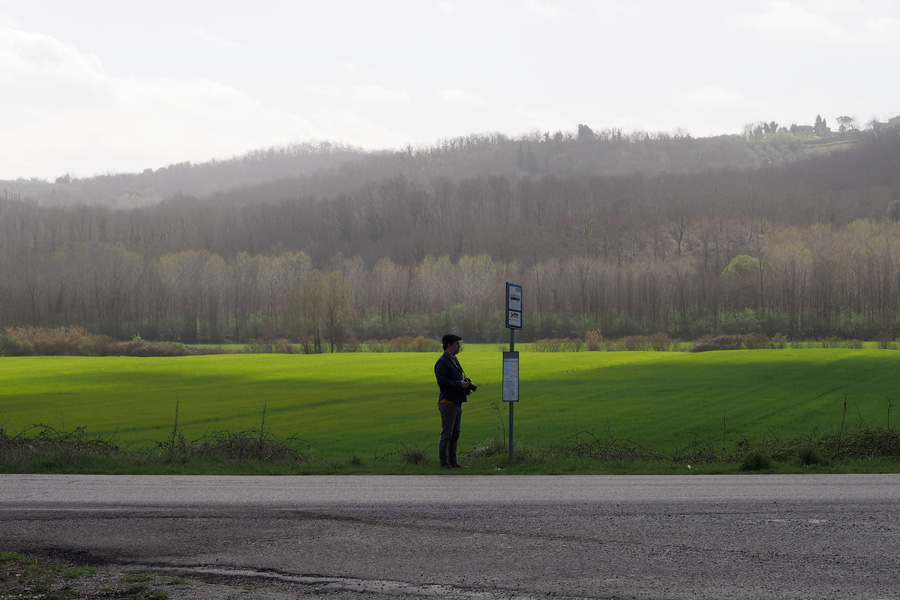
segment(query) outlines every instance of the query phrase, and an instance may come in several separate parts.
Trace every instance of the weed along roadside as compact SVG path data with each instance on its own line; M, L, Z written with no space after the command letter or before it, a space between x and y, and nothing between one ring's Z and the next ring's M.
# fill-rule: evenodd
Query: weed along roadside
M248 581L236 576L223 579L183 570L173 572L140 570L133 567L110 564L87 566L74 562L58 559L48 559L12 551L0 549L0 599L37 598L49 600L104 600L112 598L136 600L165 600L169 598L189 598L193 600L218 600L222 598L239 597L249 600L267 600L286 597L285 591L258 580Z
M466 406L465 431L459 453L467 459L466 474L573 473L900 472L900 436L896 430L896 391L900 386L896 352L875 348L794 348L693 353L649 351L617 352L551 352L520 344L521 400L516 410L515 454L509 462L505 407L501 397L502 355L497 345L466 345L466 371L477 376L480 391ZM3 357L4 384L0 390L0 473L438 474L433 407L432 352L336 354L233 354L148 358L120 357Z

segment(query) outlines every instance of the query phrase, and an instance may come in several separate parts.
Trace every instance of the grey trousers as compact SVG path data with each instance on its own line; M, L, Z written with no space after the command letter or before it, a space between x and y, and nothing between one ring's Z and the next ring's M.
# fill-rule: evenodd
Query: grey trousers
M457 446L460 435L462 408L462 404L454 404L438 403L441 417L441 432L439 446L439 457L441 466L454 465L458 463L457 456Z

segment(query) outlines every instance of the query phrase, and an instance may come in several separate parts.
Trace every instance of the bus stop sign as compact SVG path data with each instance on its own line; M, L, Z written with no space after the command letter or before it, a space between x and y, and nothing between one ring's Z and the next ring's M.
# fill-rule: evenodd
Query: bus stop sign
M522 300L522 286L520 285L507 282L507 312L506 327L512 329L522 329L523 325Z

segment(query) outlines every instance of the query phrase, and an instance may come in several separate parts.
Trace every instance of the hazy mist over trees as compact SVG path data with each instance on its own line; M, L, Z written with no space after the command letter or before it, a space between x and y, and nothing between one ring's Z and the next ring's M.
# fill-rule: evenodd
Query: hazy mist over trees
M746 135L696 139L686 135L594 131L582 124L574 133L538 133L513 139L496 133L443 141L428 148L372 153L332 144L303 145L258 151L228 160L82 179L64 175L55 181L0 181L0 326L80 326L116 337L218 342L287 337L313 351L337 349L348 342L405 335L437 337L451 328L471 341L504 341L504 281L523 284L526 321L520 340L581 336L598 329L607 337L659 333L692 340L706 333L779 333L793 338L898 336L900 330L900 131L896 127L862 131L842 120L843 132L830 136L793 134L774 122L748 127Z

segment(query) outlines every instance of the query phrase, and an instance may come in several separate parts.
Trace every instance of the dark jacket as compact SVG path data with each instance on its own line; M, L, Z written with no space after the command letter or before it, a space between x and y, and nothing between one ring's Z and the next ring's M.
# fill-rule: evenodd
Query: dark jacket
M464 377L464 373L457 361L445 352L437 361L434 368L437 383L440 389L439 400L447 399L456 404L460 404L467 401L467 394L466 390L462 388L461 382Z

